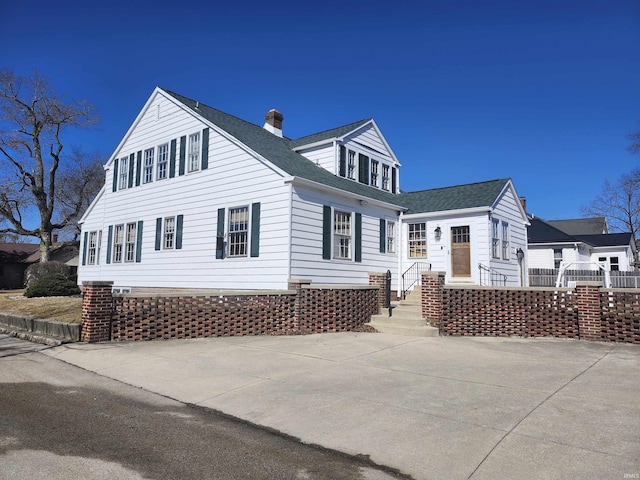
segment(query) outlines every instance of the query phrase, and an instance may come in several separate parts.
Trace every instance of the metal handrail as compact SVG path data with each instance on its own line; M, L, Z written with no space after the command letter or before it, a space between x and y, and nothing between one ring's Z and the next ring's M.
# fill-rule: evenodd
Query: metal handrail
M406 292L410 290L416 283L420 284L421 277L419 272L431 270L431 263L421 262L416 262L408 268L401 276L402 282L402 287L401 298L404 299L406 298Z
M508 276L500 272L494 270L480 263L478 265L480 273L480 286L506 286ZM483 278L488 276L490 283L486 283Z

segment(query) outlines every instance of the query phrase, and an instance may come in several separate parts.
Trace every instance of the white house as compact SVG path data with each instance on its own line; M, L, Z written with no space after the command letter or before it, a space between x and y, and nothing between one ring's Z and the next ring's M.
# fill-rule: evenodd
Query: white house
M400 290L401 273L418 260L446 271L450 280L480 281L477 268L460 269L459 264L467 259L457 249L469 248L468 265L477 262L506 273L509 284L519 283L516 249L526 247L526 219L510 179L453 187L468 196L464 202L430 203L449 189L406 193L400 192L400 163L372 118L294 140L283 136L282 115L274 109L267 113L263 128L167 90L156 88L105 166L107 182L81 220L81 258L78 281L109 280L117 287L172 287L230 289L285 289L289 278L306 278L321 284L367 284L369 272L390 271ZM431 225L439 225L443 233L435 241Z

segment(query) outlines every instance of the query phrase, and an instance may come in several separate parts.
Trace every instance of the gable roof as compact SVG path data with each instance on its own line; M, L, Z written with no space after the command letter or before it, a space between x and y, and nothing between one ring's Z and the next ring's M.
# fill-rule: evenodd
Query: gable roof
M403 193L399 195L401 204L408 208L408 214L467 209L482 207L491 207L510 181L511 180L507 178L434 189Z
M397 195L337 176L314 163L302 155L292 151L292 141L285 137L276 136L262 127L216 109L168 90L160 89L183 105L192 112L215 125L291 176L300 177L310 181L387 203L400 206ZM361 122L357 122L333 130L344 130L346 134Z
M562 220L549 220L546 222L570 235L583 235L604 234L608 233L608 227L605 217L595 217L591 218L566 219Z
M0 243L0 263L32 263L37 260L30 259L30 257L37 253L39 256L39 244L15 243Z
M372 119L363 119L346 125L321 132L302 137L298 139L290 141L291 148L295 148L302 146L342 137L345 135L354 131L367 123L372 121Z
M575 237L586 243L595 247L620 246L626 246L630 245L632 238L632 234L628 232L624 233L599 234L583 235L576 235Z

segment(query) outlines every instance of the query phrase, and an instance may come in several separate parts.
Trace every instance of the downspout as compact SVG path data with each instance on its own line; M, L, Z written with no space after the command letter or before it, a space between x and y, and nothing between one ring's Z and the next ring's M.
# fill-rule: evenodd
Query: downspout
M396 248L397 256L397 266L396 285L397 296L399 296L402 288L401 283L402 267L403 249L404 245L403 238L404 227L403 220L403 212L398 210L398 239Z

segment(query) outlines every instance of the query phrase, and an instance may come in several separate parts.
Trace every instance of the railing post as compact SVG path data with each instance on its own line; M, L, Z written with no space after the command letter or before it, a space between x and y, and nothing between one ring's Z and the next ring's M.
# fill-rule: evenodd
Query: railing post
M389 317L393 316L392 315L391 300L391 274L390 270L387 270L385 277L385 302L386 306L389 310Z

